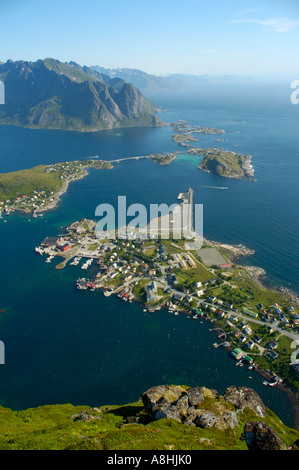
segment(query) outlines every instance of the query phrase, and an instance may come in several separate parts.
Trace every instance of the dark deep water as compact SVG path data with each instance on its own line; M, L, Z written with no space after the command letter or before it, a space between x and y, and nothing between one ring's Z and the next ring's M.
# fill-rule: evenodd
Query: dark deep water
M244 385L254 388L268 406L287 424L292 425L293 415L290 403L283 392L262 386L262 377L246 368L236 368L235 363L224 350L212 348L215 337L208 322L199 323L184 316L175 317L166 312L147 313L135 304L128 304L115 297L106 298L99 292L78 292L73 285L82 272L78 267L70 266L61 271L55 270L53 264L48 265L33 250L46 235L56 235L72 222L83 217L95 218L95 207L102 202L116 204L118 195L127 195L127 205L134 203L175 203L178 194L191 186L195 191L195 202L204 204L204 236L211 239L236 244L241 243L256 251L246 262L264 267L270 281L299 293L298 265L299 261L298 237L299 108L289 103L289 88L263 89L215 91L192 96L186 94L157 96L155 101L165 107L165 112L159 116L168 123L182 118L199 125L222 127L226 132L221 143L215 143L216 136L201 136L195 146L219 146L242 153L251 154L258 182L227 180L199 171L193 158L182 156L168 166L160 166L151 161L129 161L118 164L113 170L91 171L87 177L70 185L58 208L37 219L13 215L0 222L1 261L0 308L6 311L0 317L0 338L5 344L6 364L0 367L0 405L20 409L50 403L66 403L95 405L130 402L137 399L144 390L159 383L181 383L215 388L222 394L229 385ZM120 129L85 134L74 132L34 130L0 126L0 171L5 172L34 166L98 155L104 159L167 152L181 149L171 140L172 128L148 128ZM229 190L219 190L211 187L227 186Z

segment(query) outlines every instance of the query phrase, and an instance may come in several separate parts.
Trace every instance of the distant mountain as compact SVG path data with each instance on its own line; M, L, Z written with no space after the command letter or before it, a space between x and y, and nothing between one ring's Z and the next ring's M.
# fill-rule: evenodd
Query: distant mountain
M112 69L105 68L98 66L90 66L91 69L101 74L105 74L111 78L120 78L135 86L144 94L149 96L161 92L171 92L183 90L188 90L202 87L203 85L224 83L234 83L239 80L236 76L222 76L216 77L205 74L201 75L173 74L166 76L158 76L141 71L137 69L120 68Z
M144 97L136 87L117 77L112 78L86 66L82 67L74 62L64 63L54 59L47 58L36 62L18 61L14 62L10 60L5 63L0 64L0 79L5 83L5 104L0 106L0 124L9 124L33 128L78 130L87 131L124 126L155 126L164 124L155 114L159 110L151 101Z
M165 77L157 76L142 71L137 69L122 68L112 69L107 69L97 65L89 67L93 70L106 75L111 78L115 78L117 77L126 81L127 82L132 84L138 88L143 93L145 93L152 94L150 93L169 91L169 85L174 92L177 88L175 85L170 83L169 77Z
M205 86L230 86L241 85L246 86L261 83L275 83L283 80L283 77L278 74L254 75L248 76L226 75L220 75L216 76L205 74L199 75L177 74L170 74L166 76L156 76L137 69L121 68L110 69L97 66L90 66L91 69L101 74L104 74L114 79L119 78L135 86L146 96L150 96L156 93L182 91L189 91L201 89Z

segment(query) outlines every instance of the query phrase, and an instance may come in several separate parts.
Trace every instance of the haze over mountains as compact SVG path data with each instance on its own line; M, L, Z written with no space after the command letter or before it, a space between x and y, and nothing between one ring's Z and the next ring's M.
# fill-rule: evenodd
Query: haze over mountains
M241 85L245 87L254 83L254 77L195 75L172 74L168 76L158 76L135 69L124 68L114 69L108 69L98 66L82 66L74 62L64 63L51 58L34 62L9 60L5 63L0 63L0 80L5 84L5 104L0 105L0 124L7 124L33 128L56 129L91 131L126 126L158 126L164 124L155 114L161 110L149 99L156 94L168 92L203 90L207 85L212 87ZM272 80L280 78L272 76Z
M47 58L36 62L18 61L14 62L10 60L5 63L0 64L0 79L5 85L5 104L0 107L0 124L8 124L34 128L45 128L87 131L124 126L152 126L163 124L155 114L159 110L151 101L144 97L138 89L120 78L113 78L85 66L83 67L74 62L64 63L54 59Z
M104 74L112 78L118 77L135 86L146 96L150 96L156 93L182 91L193 91L207 85L222 86L232 86L239 85L246 86L252 84L259 83L278 82L284 80L280 74L254 75L247 76L227 75L217 75L217 76L205 74L197 75L173 73L166 76L159 76L147 73L141 70L126 68L105 68L97 65L89 67L99 73Z

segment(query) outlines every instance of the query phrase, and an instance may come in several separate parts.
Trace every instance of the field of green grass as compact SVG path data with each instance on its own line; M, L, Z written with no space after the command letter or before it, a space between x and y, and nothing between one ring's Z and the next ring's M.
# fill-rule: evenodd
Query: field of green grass
M14 411L4 408L0 408L0 450L151 450L247 450L247 446L244 438L243 429L245 422L253 420L262 420L247 408L239 416L239 425L233 429L224 431L214 428L203 429L191 426L169 419L162 419L158 421L150 421L141 401L123 406L102 406L98 408L91 408L87 406L74 406L70 404L43 406L21 411ZM299 438L299 432L285 426L277 416L267 409L267 417L263 418L281 438L285 445L290 446ZM218 400L206 399L202 406L205 410L216 411L218 405ZM136 417L142 420L142 424L131 422L127 417Z
M44 190L48 193L57 191L62 187L62 183L59 172L53 173L47 173L46 170L47 166L41 165L30 169L26 169L13 172L0 174L0 201L13 200L18 196L31 195L35 190L40 191Z

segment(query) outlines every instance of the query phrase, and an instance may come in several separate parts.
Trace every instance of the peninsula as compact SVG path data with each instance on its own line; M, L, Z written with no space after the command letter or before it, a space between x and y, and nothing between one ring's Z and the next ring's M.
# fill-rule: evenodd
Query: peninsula
M85 271L85 274L77 279L76 286L79 291L102 291L105 296L116 295L124 301L138 302L145 311L152 312L166 308L172 315L185 314L194 320L205 319L214 324L218 330L220 342L214 347L223 347L229 350L237 365L245 365L265 375L265 385L286 386L298 393L299 349L299 299L287 290L272 290L261 284L265 272L259 268L237 265L238 256L251 255L251 251L242 246L234 247L201 239L194 232L194 239L186 238L160 237L165 233L147 232L147 226L143 229L128 227L118 229L116 237L112 238L108 234L99 236L96 230L96 221L83 219L70 225L64 234L54 237L46 237L34 251L45 257L47 263L55 263L56 269L62 269L68 264ZM191 187L189 192L180 194L178 198L182 200L182 204L188 203L188 193L192 197ZM187 213L186 219L188 232L192 233L192 222Z
M0 218L2 212L7 216L14 212L19 212L30 215L37 216L56 206L61 196L67 191L69 183L82 178L87 175L89 168L100 169L113 169L113 164L128 160L151 159L155 162L161 165L168 165L176 158L177 152L170 153L153 154L142 156L120 158L109 161L103 160L96 156L91 157L85 160L77 160L49 165L42 165L29 169L19 170L19 171L0 174Z
M51 165L42 165L29 169L21 170L14 172L0 174L0 217L2 212L7 216L16 211L26 214L32 214L35 216L55 207L61 195L66 192L70 182L82 178L88 174L87 168L106 169L114 168L109 162L98 159L91 158L84 161L75 161L59 163Z

